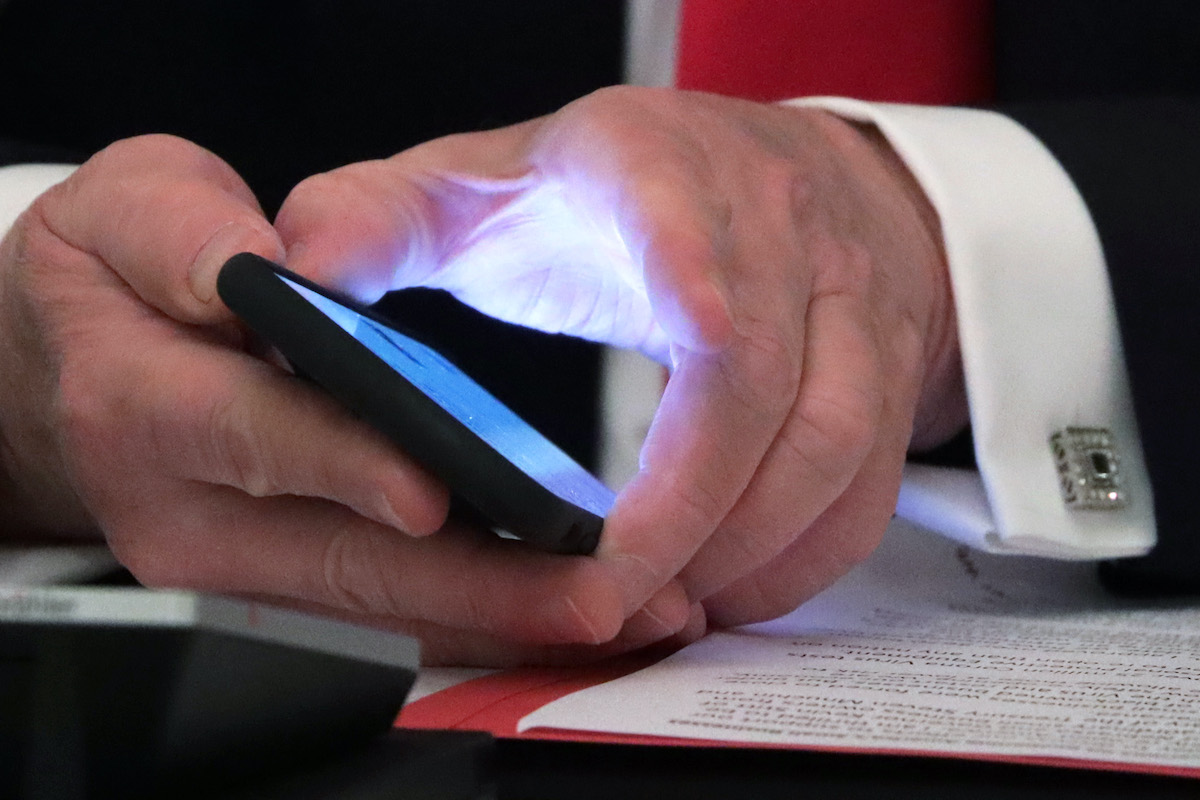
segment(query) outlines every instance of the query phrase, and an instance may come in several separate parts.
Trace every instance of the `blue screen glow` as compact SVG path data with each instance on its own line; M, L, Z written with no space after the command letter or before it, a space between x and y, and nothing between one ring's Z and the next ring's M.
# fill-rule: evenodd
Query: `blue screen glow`
M606 516L614 500L613 492L566 454L435 350L280 275L281 280L310 302L512 463L560 498L602 517Z

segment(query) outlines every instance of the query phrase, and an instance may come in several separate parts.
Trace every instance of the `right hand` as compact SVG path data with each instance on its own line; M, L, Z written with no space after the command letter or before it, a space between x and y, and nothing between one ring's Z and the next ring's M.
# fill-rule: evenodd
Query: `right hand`
M784 614L837 579L875 548L893 514L907 449L937 445L967 423L948 272L936 214L913 177L879 132L815 109L774 106L697 93L615 86L582 98L548 116L500 129L448 136L381 160L349 165L300 183L286 200L276 220L295 270L368 300L412 284L446 289L485 313L519 324L637 349L674 367L642 451L639 472L622 490L606 522L596 559L612 566L630 611L675 580L710 622L728 627Z
M241 178L212 154L180 139L158 136L124 140L102 151L23 214L0 246L0 514L6 538L105 536L117 558L143 583L250 595L414 632L428 639L430 660L506 661L556 657L576 645L609 641L626 623L618 591L596 560L545 555L469 530L445 528L447 488L316 389L268 361L215 295L216 270L239 250L282 261L282 244ZM609 649L633 646L669 633L653 625L639 633L636 622ZM687 620L687 602L668 593L657 617Z

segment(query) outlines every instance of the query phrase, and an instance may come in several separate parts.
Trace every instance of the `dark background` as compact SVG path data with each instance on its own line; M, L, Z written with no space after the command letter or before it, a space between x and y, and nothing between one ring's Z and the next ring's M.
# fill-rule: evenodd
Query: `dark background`
M100 3L63 0L11 0L0 9L0 139L9 139L8 161L45 156L81 159L115 140L148 132L173 133L197 142L224 158L246 179L271 217L291 188L306 176L352 162L389 156L409 146L448 133L490 128L545 114L592 90L621 81L624 4L620 0L488 2L361 0L109 0ZM598 348L571 339L541 335L485 319L438 291L414 290L387 297L382 310L435 343L577 459L594 465L598 386Z

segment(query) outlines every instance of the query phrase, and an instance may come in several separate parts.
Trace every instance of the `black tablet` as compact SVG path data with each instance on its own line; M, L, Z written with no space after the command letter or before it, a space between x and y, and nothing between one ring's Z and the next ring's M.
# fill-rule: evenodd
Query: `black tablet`
M598 543L603 521L615 497L611 490L435 350L405 334L363 306L320 287L261 257L243 252L229 260L218 275L218 294L230 309L293 364L298 373L312 380L426 467L497 531L510 534L547 551L572 554L590 554Z

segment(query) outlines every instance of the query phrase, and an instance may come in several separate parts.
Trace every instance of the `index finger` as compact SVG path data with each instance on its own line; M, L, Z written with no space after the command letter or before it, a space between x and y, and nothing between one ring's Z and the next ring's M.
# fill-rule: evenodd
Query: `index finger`
M654 202L626 201L635 210L651 302L659 315L675 316L688 322L663 325L674 333L680 359L663 396L641 454L640 472L619 496L602 538L601 555L613 561L632 605L679 572L711 538L745 492L786 421L801 380L808 281L800 248L791 226L788 181L774 194L763 191L761 175L752 187L724 176L699 174L673 194L653 193ZM637 199L641 182L629 182L626 191ZM735 559L724 565L735 571L751 568ZM656 172L647 166L638 173L652 181ZM736 212L720 213L727 204L738 204Z
M786 392L764 392L756 398L745 391L743 376L780 375L776 357L743 342L736 342L720 354L687 353L672 376L643 447L640 473L622 490L606 523L598 555L613 565L632 608L681 571L684 566L715 531L744 492L786 416Z

